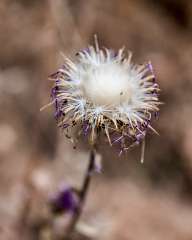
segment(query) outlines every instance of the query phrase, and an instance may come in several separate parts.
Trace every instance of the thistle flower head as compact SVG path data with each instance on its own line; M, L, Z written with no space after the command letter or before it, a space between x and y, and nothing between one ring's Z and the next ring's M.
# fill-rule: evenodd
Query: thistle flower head
M155 131L151 126L151 121L154 115L157 115L159 102L158 97L159 88L156 82L151 63L141 65L133 64L131 60L132 54L126 53L123 48L116 52L110 49L100 49L96 42L96 47L90 46L86 49L77 53L73 61L65 57L65 64L56 72L50 76L55 81L52 90L52 99L56 110L55 115L59 126L65 129L68 136L74 125L80 126L81 133L88 137L92 143L96 140L98 135L103 132L106 136L110 144L119 143L123 151L134 145L141 142L145 137L147 130L151 129Z

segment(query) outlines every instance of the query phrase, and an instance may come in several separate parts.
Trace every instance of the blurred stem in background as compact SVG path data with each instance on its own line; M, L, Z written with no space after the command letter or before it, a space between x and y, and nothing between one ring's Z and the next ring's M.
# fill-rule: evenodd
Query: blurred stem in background
M82 187L79 193L79 204L74 213L70 224L69 227L67 234L67 235L69 238L74 231L80 217L81 216L84 204L87 194L90 184L92 174L96 167L95 159L96 153L95 149L93 147L90 152L89 162L88 164L87 171L86 171Z

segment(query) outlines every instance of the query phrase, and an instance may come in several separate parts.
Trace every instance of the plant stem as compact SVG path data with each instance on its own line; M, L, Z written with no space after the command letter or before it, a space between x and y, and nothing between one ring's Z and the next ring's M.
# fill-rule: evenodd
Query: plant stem
M80 191L79 196L79 205L74 214L72 218L72 220L69 227L68 235L69 235L73 232L78 221L82 213L82 210L84 205L85 199L87 194L91 179L91 176L95 166L95 151L93 148L90 152L89 163L87 169L86 174L84 178L83 184Z

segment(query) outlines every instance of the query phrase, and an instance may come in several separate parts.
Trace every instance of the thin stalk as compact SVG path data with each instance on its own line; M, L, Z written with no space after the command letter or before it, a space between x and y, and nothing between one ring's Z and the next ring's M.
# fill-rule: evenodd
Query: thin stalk
M82 213L82 211L86 197L89 187L93 170L94 170L95 164L95 151L93 148L90 152L89 162L86 173L84 179L79 195L79 203L78 207L74 213L69 227L68 236L72 234L80 217Z

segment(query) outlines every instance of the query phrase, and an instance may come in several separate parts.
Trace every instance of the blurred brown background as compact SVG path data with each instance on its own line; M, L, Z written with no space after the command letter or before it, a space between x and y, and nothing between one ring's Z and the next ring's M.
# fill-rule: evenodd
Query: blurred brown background
M63 183L71 183L80 186L88 157L88 151L85 143L79 144L74 151L72 144L57 130L52 107L40 113L39 108L49 102L51 83L47 80L47 76L56 70L62 62L61 51L70 56L93 41L93 36L96 32L101 46L117 49L124 45L134 53L134 61L141 63L151 59L161 88L161 101L165 103L161 108L160 118L154 125L161 136L152 135L148 136L145 160L144 166L139 163L140 147L136 148L126 155L119 158L116 150L104 145L100 150L100 156L103 161L103 173L94 176L79 228L85 239L120 240L192 240L192 234L192 112L192 69L191 65L192 55L192 1L187 0L34 0L0 0L0 138L0 239L5 240L38 239L42 240L55 239L63 239L64 227L67 216L62 216L52 219L50 224L46 224L50 219L47 201L50 195L54 193Z

